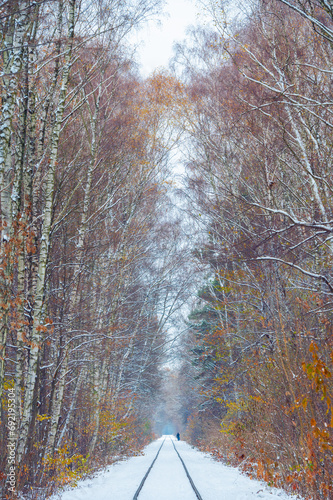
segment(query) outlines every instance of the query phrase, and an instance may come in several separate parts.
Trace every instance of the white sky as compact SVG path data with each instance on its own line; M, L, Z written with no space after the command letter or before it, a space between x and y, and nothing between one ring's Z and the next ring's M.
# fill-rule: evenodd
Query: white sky
M183 40L186 35L186 28L191 25L195 24L199 21L200 15L199 7L196 3L196 0L166 0L163 10L168 16L161 16L160 23L156 21L151 21L142 29L137 34L134 39L134 43L140 43L137 53L137 58L140 65L141 63L141 69L142 76L146 77L153 71L158 68L167 67L169 60L173 55L172 47L175 42Z

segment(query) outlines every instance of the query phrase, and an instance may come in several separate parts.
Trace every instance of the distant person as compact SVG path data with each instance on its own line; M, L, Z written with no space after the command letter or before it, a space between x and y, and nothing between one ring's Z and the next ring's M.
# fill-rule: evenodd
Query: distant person
M180 439L180 434L179 431L176 435L178 442Z

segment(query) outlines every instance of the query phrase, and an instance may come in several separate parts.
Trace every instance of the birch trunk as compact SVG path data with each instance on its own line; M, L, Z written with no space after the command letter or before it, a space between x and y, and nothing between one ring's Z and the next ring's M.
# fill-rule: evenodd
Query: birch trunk
M97 441L99 428L100 418L100 406L102 390L101 377L104 370L105 359L104 358L102 367L100 370L99 366L96 366L93 373L93 389L94 393L93 404L93 410L91 418L94 423L94 429L91 441L89 447L89 454L92 455L96 445Z
M18 88L18 77L22 67L22 55L25 37L29 23L29 14L27 0L16 1L12 8L12 13L9 19L9 25L4 40L2 79L1 110L0 139L0 183L1 187L0 198L1 213L0 228L0 254L3 267L3 274L1 278L2 284L2 305L0 315L2 318L2 324L0 334L0 400L2 396L4 380L4 366L5 354L8 330L8 299L6 290L8 286L7 280L10 275L10 270L9 266L6 262L10 248L7 243L10 238L10 234L12 230L11 181L12 176L10 146L12 134L12 120L14 115L16 104L16 99Z
M90 200L92 179L93 172L96 165L96 160L98 148L97 139L97 123L101 93L101 85L99 85L97 98L95 102L95 109L91 119L91 137L90 158L84 191L84 197L83 210L78 231L77 255L78 265L78 272L79 278L82 269L84 252L84 242L87 229L87 222L90 204ZM51 420L45 452L45 456L49 455L52 456L59 424L62 406L69 353L68 349L60 371L58 391L55 392L56 396L54 404L52 404L52 409ZM78 306L79 292L79 279L70 298L69 315L71 323L72 322ZM71 401L74 403L76 399L78 391L82 381L80 379L75 388L76 397ZM62 435L63 437L66 427L65 425ZM86 371L82 370L79 377ZM72 410L67 419L68 423ZM73 411L74 404L70 405ZM59 440L61 442L62 436Z
M61 445L67 430L70 426L74 412L75 407L80 388L81 388L82 383L86 376L87 372L87 367L83 366L80 371L80 372L75 388L74 392L71 397L71 404L66 416L66 418L62 429L57 442L58 449Z
M65 352L60 371L59 376L59 382L58 391L55 391L56 396L52 405L52 411L50 429L49 427L47 442L45 449L45 456L47 457L48 455L52 456L53 454L54 447L56 435L58 428L62 405L68 364L68 352L69 348L67 347Z
M1 185L6 187L1 191L1 202L2 222L8 224L2 230L2 239L8 240L11 226L11 175L9 169L12 163L7 161L10 153L10 145L12 133L12 121L16 105L16 100L18 89L18 79L22 66L22 58L24 47L25 38L29 23L29 7L26 0L16 1L12 8L13 12L10 19L10 25L5 37L4 44L5 48L3 57L4 63L2 75L3 88L1 98L1 114L0 137L0 177Z
M77 247L80 253L79 257L80 259L80 267L82 262L82 251L87 227L88 211L89 213L91 190L92 178L93 172L96 166L98 149L97 132L97 127L100 104L102 85L100 84L98 88L98 94L96 100L94 112L91 118L91 135L90 158L90 162L88 168L87 175L84 192L84 196L83 211L80 224L79 231L79 237Z
M45 288L45 281L49 247L54 190L55 170L57 159L59 140L66 99L70 69L71 65L74 33L75 17L75 4L76 0L68 0L69 11L68 30L68 43L66 51L59 98L52 135L49 168L46 181L45 192L45 204L43 225L39 257L37 281L34 309L34 316L32 332L30 355L27 376L25 396L20 434L17 451L17 460L20 461L24 453L27 441L29 426L32 417L33 409L33 396L37 374L40 345L44 294Z
M24 56L25 76L25 83L23 92L21 109L19 113L20 119L20 134L18 147L16 153L15 172L12 197L12 220L21 220L23 227L19 234L18 264L17 268L18 276L18 282L17 295L21 298L21 302L18 307L17 346L16 357L15 380L16 406L20 419L22 415L21 393L23 382L23 367L25 355L24 343L25 331L25 327L24 323L25 317L24 309L25 305L25 272L26 250L26 237L25 233L28 223L28 215L27 198L30 199L29 183L33 180L28 178L27 171L25 167L25 160L29 153L29 147L27 147L28 124L29 94L29 75L32 65L30 62L31 51L25 50ZM35 42L36 34L36 25L31 40Z

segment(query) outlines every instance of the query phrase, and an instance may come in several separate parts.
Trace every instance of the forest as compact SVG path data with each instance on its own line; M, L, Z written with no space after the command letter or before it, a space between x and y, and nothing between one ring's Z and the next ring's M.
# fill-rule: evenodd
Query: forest
M191 444L251 476L311 500L333 498L333 70L333 3L327 0L247 0L236 17L233 1L204 2L211 24L192 28L185 41L176 45L171 66L142 78L127 37L160 11L160 0L1 0L0 5L1 34L0 201L0 498L41 500L122 458L138 453L170 424ZM174 165L174 153L182 164L180 175Z

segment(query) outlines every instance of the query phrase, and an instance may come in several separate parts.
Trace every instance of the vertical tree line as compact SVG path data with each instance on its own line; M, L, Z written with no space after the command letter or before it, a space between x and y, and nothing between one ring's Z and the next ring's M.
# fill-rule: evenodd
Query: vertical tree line
M197 264L206 274L189 318L189 331L185 344L184 370L191 374L193 382L188 381L187 399L193 399L193 384L197 389L196 409L188 419L188 437L227 459L241 464L245 469L270 483L317 499L332 498L333 386L332 306L333 288L332 260L333 216L332 193L332 12L329 2L293 2L268 0L251 3L234 24L229 22L227 14L228 5L210 4L210 10L215 22L215 30L196 29L185 45L179 46L175 64L184 72L191 104L184 112L187 116L187 131L191 146L188 157L188 210L202 232L193 252Z
M1 348L0 360L2 497L15 495L6 482L8 471L8 444L15 443L16 490L50 493L57 487L76 480L84 471L104 463L114 455L135 452L151 435L151 407L160 383L160 367L166 341L166 325L182 289L173 285L182 262L175 244L180 234L177 223L171 224L165 213L173 211L168 196L167 157L174 138L165 132L170 129L171 110L164 98L166 90L180 95L181 89L175 80L156 75L144 82L137 77L123 41L128 32L156 11L157 3L148 1L127 2L84 0L15 0L1 3L1 109L0 154L1 195L0 281ZM15 394L15 419L9 419L8 393Z

